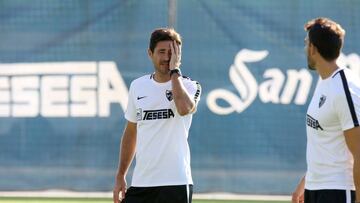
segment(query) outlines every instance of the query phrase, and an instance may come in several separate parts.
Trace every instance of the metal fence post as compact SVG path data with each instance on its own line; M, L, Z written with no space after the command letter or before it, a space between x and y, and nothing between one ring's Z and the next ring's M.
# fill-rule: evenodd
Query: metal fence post
M174 28L176 28L176 24L177 12L176 13L177 9L177 0L168 0L168 26Z

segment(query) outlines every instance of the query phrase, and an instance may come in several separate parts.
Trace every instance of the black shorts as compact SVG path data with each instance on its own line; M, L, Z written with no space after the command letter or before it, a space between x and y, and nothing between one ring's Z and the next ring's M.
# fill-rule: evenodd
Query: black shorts
M191 203L192 201L193 185L176 185L174 186L167 186L145 187L132 187L128 188L124 198L121 203Z
M305 197L305 203L354 203L355 201L355 191L345 190L334 190L331 189L327 190L305 190L304 199Z

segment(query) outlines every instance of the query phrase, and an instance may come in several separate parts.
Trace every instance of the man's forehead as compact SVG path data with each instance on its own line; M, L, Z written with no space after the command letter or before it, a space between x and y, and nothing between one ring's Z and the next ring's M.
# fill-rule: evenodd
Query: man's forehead
M164 41L159 41L156 46L156 49L166 49L170 48L170 43L171 45L172 41L168 40Z

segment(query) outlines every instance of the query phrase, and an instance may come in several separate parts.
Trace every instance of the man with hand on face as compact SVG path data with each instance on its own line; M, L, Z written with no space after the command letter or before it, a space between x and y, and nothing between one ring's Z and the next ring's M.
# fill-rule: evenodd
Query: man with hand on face
M192 119L192 115L195 111L200 98L201 90L199 83L182 75L180 70L181 58L181 37L174 29L166 28L161 28L153 31L151 35L148 54L153 63L155 72L136 79L130 85L128 105L125 115L127 122L122 138L119 156L119 163L113 193L113 203L167 203L190 203L192 199L193 184L190 166L190 153L187 138ZM126 177L130 164L136 154L136 164L133 174L131 187L127 188Z
M327 18L318 18L310 21L304 26L308 34L305 40L308 65L311 70L316 70L320 77L320 79L308 108L306 121L307 139L307 171L292 195L292 203L360 203L360 129L359 125L360 117L360 81L358 77L347 68L342 69L336 64L336 60L339 56L343 44L345 32L339 24Z

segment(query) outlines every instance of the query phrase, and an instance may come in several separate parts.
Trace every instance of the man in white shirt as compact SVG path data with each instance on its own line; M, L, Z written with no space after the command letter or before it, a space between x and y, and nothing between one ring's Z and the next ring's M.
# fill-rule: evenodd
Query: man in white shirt
M304 26L308 34L305 40L308 65L310 69L315 70L319 74L320 79L308 108L306 122L307 128L307 171L292 195L292 203L356 203L360 202L360 129L359 125L360 117L360 79L347 68L342 69L337 66L336 61L340 53L344 40L345 32L339 24L327 18L317 18L310 21Z
M136 79L130 85L128 105L125 115L127 122L122 138L119 156L119 164L113 192L113 199L114 203L168 203L190 203L192 199L192 179L190 165L190 153L187 138L192 119L192 115L195 111L200 98L201 90L199 83L181 75L180 67L181 59L181 36L173 29L162 28L154 30L151 36L148 52L154 66L155 72ZM132 179L131 187L127 189L126 174L135 155L136 163Z

